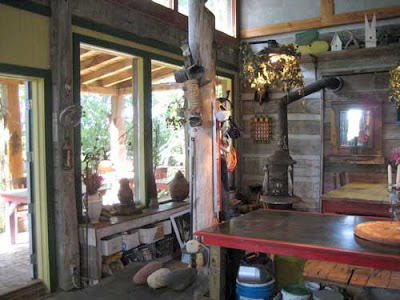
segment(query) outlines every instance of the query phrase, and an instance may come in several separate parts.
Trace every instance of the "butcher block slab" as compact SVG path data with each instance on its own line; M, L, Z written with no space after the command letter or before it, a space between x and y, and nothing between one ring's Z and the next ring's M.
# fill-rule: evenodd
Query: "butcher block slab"
M355 228L355 235L363 239L379 243L400 246L400 221L373 221L371 222L367 222L358 224Z

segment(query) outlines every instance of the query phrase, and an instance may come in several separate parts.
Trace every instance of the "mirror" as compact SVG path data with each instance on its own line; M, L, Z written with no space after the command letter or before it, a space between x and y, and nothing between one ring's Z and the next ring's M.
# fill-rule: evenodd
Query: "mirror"
M384 164L382 141L382 102L378 100L364 100L362 101L334 101L331 103L330 118L330 130L331 152L329 156L329 161L336 163L363 164Z
M373 128L372 111L369 109L352 108L347 110L341 110L340 113L340 147L355 147L372 148L373 144Z

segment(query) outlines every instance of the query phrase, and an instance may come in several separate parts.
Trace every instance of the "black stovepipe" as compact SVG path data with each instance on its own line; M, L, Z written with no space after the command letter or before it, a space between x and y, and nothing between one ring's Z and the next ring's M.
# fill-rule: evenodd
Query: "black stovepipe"
M280 127L280 140L279 145L281 149L288 151L288 130L287 109L287 105L324 88L327 88L334 91L337 91L341 89L343 85L343 80L339 77L329 77L317 81L295 91L291 92L287 95L280 99L278 105L278 119Z

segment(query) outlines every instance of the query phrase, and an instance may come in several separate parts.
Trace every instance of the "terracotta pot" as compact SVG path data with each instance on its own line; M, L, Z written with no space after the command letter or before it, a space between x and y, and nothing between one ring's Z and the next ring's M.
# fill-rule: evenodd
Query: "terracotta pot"
M96 194L94 195L89 195L88 198L88 202L87 213L91 224L97 223L99 222L100 214L101 216L102 204L102 199L100 195Z
M182 201L186 199L188 197L189 193L189 184L182 173L179 170L175 175L174 179L169 183L169 189L170 195L173 201Z

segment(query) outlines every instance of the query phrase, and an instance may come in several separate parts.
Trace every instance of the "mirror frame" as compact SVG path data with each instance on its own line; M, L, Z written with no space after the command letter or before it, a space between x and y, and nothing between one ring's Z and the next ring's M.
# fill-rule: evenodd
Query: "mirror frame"
M382 101L337 101L332 102L331 111L331 137L332 155L328 158L332 161L343 163L362 164L383 164L384 160L382 146ZM373 144L371 149L367 152L360 151L360 154L355 147L340 147L340 111L354 109L371 110L372 114L373 122L372 138Z

